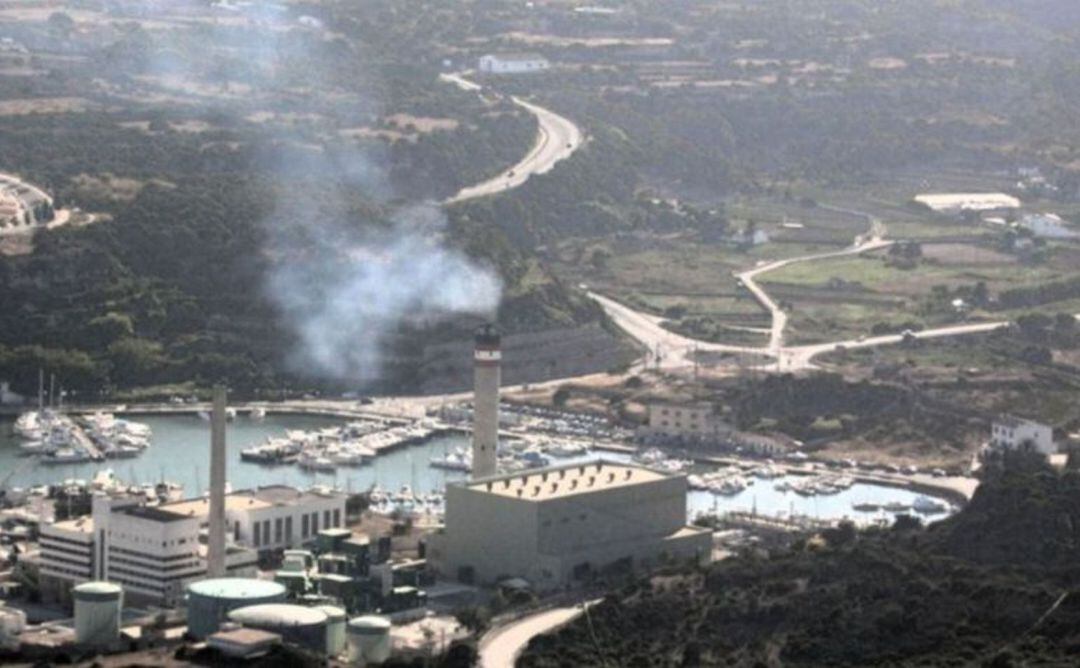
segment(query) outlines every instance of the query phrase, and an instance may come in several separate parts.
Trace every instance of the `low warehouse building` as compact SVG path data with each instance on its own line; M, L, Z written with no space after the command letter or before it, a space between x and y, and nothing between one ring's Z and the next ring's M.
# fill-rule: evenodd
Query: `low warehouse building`
M634 465L601 461L486 478L447 486L445 531L430 537L428 557L433 567L444 577L485 584L509 577L523 577L540 590L553 590L611 567L647 568L668 559L706 560L711 555L711 532L686 525L687 487L685 476L669 475Z

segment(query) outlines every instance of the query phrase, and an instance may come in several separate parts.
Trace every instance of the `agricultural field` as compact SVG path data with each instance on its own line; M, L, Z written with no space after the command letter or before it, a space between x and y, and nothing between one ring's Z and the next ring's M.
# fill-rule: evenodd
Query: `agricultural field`
M911 269L888 264L888 250L856 256L790 265L762 277L762 284L769 293L790 307L789 343L807 343L855 337L872 333L875 326L897 328L941 326L962 321L992 321L1008 319L1023 313L1028 309L1008 311L976 307L952 310L950 298L934 301L934 292L947 288L950 294L983 283L990 299L1004 290L1039 285L1075 274L1077 267L1071 264L1072 253L1065 249L1053 252L1043 264L1023 264L1016 257L985 246L970 244L922 244L922 259Z

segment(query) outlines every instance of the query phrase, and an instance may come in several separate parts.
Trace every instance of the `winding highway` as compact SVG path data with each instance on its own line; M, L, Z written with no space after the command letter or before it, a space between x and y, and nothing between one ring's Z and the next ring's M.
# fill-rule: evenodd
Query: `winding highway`
M819 355L843 349L853 350L901 343L906 337L902 334L880 336L800 346L785 346L784 336L789 316L757 281L762 275L793 264L856 255L885 248L896 242L886 238L885 226L875 216L860 211L829 207L838 212L865 217L869 225L867 233L856 237L852 245L837 251L812 254L768 262L735 274L740 283L771 316L767 345L760 347L728 345L699 340L678 334L663 327L663 318L639 311L599 293L586 290L586 294L600 305L614 322L646 350L637 367L672 370L692 366L700 353L717 353L769 358L773 361L760 366L763 371L790 372L814 368L813 359ZM521 186L533 175L547 173L559 162L571 156L583 143L582 131L572 121L545 108L515 96L511 101L536 116L538 123L537 140L531 150L513 167L492 179L464 188L442 203L450 205L503 192ZM930 339L989 332L1010 325L1007 321L966 324L912 332L915 339ZM481 92L482 86L468 79L465 73L442 74L439 79L467 91Z
M445 200L444 204L449 205L496 194L523 185L531 176L548 172L560 161L569 157L583 144L583 136L580 128L570 120L545 108L515 96L511 98L514 103L534 115L538 122L538 132L535 144L522 160L505 172L484 182L464 188L452 197ZM461 74L442 74L439 79L458 86L464 90L478 92L483 89L480 85L467 79Z

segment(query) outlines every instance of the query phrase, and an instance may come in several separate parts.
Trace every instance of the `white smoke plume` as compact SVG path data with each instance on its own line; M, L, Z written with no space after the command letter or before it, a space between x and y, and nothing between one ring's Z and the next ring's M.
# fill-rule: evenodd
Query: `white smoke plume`
M293 359L297 369L335 379L362 383L379 378L385 345L403 323L430 323L452 314L491 315L499 304L500 284L496 274L443 243L442 234L446 221L442 211L435 204L420 204L399 210L385 230L352 226L341 220L298 220L306 245L299 257L280 260L270 275L267 292L297 335L299 344ZM289 224L279 219L274 225Z
M492 316L499 303L501 288L497 274L444 243L445 215L435 203L402 206L389 215L357 212L357 199L372 204L369 209L385 211L393 195L383 154L339 144L331 133L322 137L326 144L313 146L311 138L271 123L264 130L276 133L267 143L273 146L263 157L276 176L274 214L263 221L265 248L251 250L270 259L265 292L298 344L290 361L297 372L361 385L379 379L386 347L403 325L434 324L447 317L464 314ZM376 118L382 110L375 73L356 50L349 90L324 79L319 69L290 68L286 65L306 62L308 46L321 44L322 22L276 5L219 2L222 15L251 17L257 20L244 27L223 24L199 28L212 44L233 56L214 63L212 79L229 83L225 91L244 91L234 102L187 98L192 109L203 105L244 122L252 104L276 105L275 91L307 89L316 103L320 90L333 90L345 98L354 117ZM173 31L154 31L155 49L145 65L146 73L171 81L207 82L206 63L194 64ZM206 4L198 0L175 0L169 11L206 11ZM109 1L110 12L121 15L138 6L126 0ZM359 95L356 90L359 81L366 82ZM302 106L294 94L289 104Z

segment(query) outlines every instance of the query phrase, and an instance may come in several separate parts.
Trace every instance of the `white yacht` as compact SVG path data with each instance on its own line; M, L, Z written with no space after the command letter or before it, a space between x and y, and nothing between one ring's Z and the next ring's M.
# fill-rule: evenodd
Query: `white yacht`
M923 514L936 514L944 512L948 510L948 506L945 502L926 496L919 496L914 501L912 505L912 509L917 512Z
M434 468L457 471L468 472L472 470L472 459L471 452L467 451L462 448L456 448L453 452L449 452L445 456L431 459L430 466Z
M558 442L546 448L545 452L550 455L556 457L574 457L588 454L589 450L588 446L582 443L570 442Z

